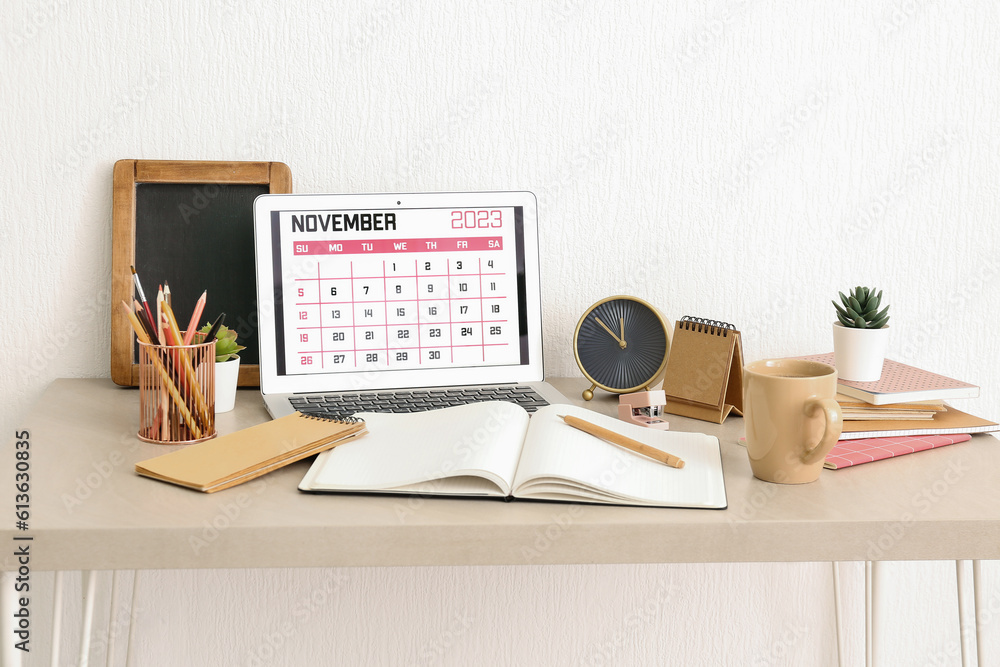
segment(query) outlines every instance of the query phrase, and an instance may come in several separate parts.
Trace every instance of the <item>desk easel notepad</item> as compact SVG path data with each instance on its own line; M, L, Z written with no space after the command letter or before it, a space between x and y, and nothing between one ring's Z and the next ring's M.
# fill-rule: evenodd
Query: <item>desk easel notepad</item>
M742 379L743 358L740 332L728 323L685 317L676 323L663 386L666 397L665 412L721 424L731 412L742 415L743 406Z

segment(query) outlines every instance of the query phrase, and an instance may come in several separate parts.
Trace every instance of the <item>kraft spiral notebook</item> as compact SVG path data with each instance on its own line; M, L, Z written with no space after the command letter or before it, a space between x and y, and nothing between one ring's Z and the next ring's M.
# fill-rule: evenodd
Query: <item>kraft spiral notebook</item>
M742 371L743 359L740 333L732 324L687 316L676 323L663 384L666 400L665 412L721 424L731 412L742 416L743 406Z
M343 418L320 415L308 415L298 412L154 458L135 464L136 472L141 475L208 493L225 489L245 482L309 456L363 436L367 431L363 421L352 417Z

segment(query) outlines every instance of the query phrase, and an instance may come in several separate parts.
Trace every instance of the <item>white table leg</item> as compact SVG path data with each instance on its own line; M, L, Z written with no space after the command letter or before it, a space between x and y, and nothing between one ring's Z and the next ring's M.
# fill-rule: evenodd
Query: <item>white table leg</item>
M96 593L96 586L97 572L92 570L82 572L84 588L83 603L83 621L81 633L80 652L79 667L88 667L89 661L90 642L93 623L94 608Z
M842 613L840 595L840 587L839 566L839 562L832 562L833 588L835 612L837 661L838 667L843 667L842 627Z
M115 647L115 643L117 635L116 614L118 603L118 592L120 572L116 569L112 574L112 586L109 607L109 619L107 633L106 667L113 667L114 663Z
M2 653L0 653L0 664L11 667L21 667L21 651L15 648L16 637L13 633L16 627L14 614L17 610L17 595L14 589L17 572L4 572L0 578L0 613L3 617L0 621L0 631L3 635L4 641L0 642Z
M136 618L137 600L137 593L139 589L139 570L133 570L133 582L132 599L129 614L129 626L126 656L126 667L129 667L135 664L133 651L134 645L134 630Z
M62 614L63 610L63 597L64 575L63 571L56 571L54 580L53 603L51 654L51 658L50 663L51 667L59 667L60 659Z
M985 667L986 664L983 652L983 644L980 632L981 627L980 623L981 619L980 615L983 608L982 604L981 575L981 560L973 560L973 586L974 594L973 598L977 661L979 667Z
M958 602L958 613L960 636L961 663L963 667L969 667L969 653L967 645L967 621L965 612L966 600L963 571L965 562L960 560L955 560L956 572L956 587Z
M876 561L866 561L865 568L866 606L865 614L866 622L866 667L873 667L875 654L875 637L878 629L875 621L876 599L875 593L876 583Z

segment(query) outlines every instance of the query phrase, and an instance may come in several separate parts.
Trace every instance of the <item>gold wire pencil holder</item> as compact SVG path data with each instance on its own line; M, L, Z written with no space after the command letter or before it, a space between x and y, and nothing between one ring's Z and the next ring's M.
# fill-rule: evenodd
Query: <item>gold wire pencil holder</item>
M137 437L144 441L157 444L191 444L215 437L215 340L190 345L170 346L153 345L139 341L139 359L140 423Z

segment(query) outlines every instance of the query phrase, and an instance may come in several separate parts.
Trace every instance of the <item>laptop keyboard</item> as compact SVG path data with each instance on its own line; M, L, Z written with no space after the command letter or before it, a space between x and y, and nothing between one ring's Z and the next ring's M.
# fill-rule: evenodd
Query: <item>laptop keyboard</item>
M290 396L289 401L294 409L303 412L321 412L342 415L349 415L359 412L382 412L403 413L418 412L484 401L505 401L515 403L531 413L549 403L528 386L477 387L460 389L442 389L382 391L376 392L349 392L325 395Z

